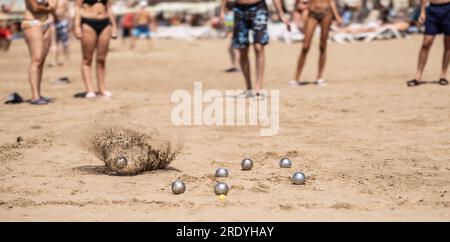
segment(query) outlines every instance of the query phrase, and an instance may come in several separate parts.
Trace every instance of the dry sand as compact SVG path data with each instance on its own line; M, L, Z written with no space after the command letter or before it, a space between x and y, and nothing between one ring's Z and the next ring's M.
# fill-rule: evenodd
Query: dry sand
M78 42L72 41L72 67L47 68L44 77L43 93L57 98L56 103L41 108L25 104L0 106L0 221L58 220L191 221L217 221L268 220L273 221L366 220L429 220L450 221L450 88L432 84L409 88L404 83L413 76L421 36L408 39L349 44L330 44L326 75L330 85L319 87L310 85L293 89L286 82L291 79L300 44L290 45L272 42L267 49L266 88L280 90L280 133L272 137L258 136L260 127L175 127L170 120L171 104L170 97L174 89L183 88L192 92L193 81L200 80L205 88L234 89L244 87L241 73L228 74L221 71L228 67L227 41L211 40L187 42L163 40L156 42L152 51L132 52L121 47L119 42L114 42L108 60L108 86L115 96L110 100L87 100L74 98L73 94L84 91L79 71L80 55ZM140 131L155 129L167 134L183 137L184 149L167 169L148 172L135 176L111 176L104 174L103 163L82 144L94 125L138 126ZM16 91L29 99L27 76L28 53L23 41L15 41L9 53L0 53L0 97ZM214 172L217 167L227 167L231 175L226 181L232 188L224 203L213 194ZM431 81L438 77L443 47L440 35L431 52L425 78ZM305 81L314 79L317 63L317 40L305 70ZM293 186L288 177L296 170L303 170L309 178L305 186ZM169 185L178 177L188 184L184 195L172 195ZM245 156L252 157L256 163L252 171L241 172L239 162ZM295 162L292 169L278 169L278 159L289 156ZM68 85L51 84L51 79L67 75L73 82ZM20 136L24 139L18 145L16 139Z

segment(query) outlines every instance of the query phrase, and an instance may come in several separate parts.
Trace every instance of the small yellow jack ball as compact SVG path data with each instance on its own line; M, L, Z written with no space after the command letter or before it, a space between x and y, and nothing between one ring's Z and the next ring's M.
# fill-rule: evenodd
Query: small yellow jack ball
M219 200L225 200L226 196L222 194L223 195L219 195Z

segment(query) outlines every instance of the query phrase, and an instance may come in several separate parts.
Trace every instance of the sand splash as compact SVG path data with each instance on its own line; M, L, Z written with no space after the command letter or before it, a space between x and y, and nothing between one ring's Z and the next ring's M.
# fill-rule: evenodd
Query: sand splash
M165 168L174 160L181 150L181 145L170 141L162 136L156 131L148 133L144 133L125 128L107 128L96 132L89 140L90 150L100 159L104 162L109 174L124 175L133 175L142 172ZM125 158L126 162L125 166L119 162L120 158Z

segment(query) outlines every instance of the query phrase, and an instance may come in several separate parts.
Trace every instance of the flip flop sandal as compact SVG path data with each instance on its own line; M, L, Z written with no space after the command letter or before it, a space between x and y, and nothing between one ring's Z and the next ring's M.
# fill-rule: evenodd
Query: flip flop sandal
M448 80L447 80L443 78L442 77L439 81L439 84L442 85L448 85L449 84Z
M412 79L414 80L407 81L407 86L409 87L421 85L420 84L416 79Z
M254 92L251 90L248 90L244 91L240 93L235 95L234 97L239 98L250 98L255 96Z
M106 90L105 90L102 95L102 96L107 97L112 97L112 93Z
M57 79L53 82L56 84L69 84L70 82L69 78L67 77L62 77Z
M244 91L242 92L237 94L233 97L240 98L244 98L246 93L246 91Z
M17 93L14 93L10 94L5 102L5 104L17 104L23 102L23 98Z
M55 102L55 98L50 97L46 97L42 96L40 98L48 102L48 103L52 103Z
M256 96L256 95L253 90L248 90L247 92L246 90L245 97L246 98L252 98Z
M319 86L325 86L327 84L326 80L322 79L320 79L316 81L315 84Z
M288 82L288 85L291 87L297 87L301 86L300 82L296 80L292 80Z
M48 103L49 102L45 100L42 98L38 98L40 99L32 100L29 102L33 105L47 105Z
M85 98L93 98L97 96L95 92L88 92L85 94Z
M225 72L230 73L235 72L239 72L239 69L235 68L228 68L230 69L226 69Z

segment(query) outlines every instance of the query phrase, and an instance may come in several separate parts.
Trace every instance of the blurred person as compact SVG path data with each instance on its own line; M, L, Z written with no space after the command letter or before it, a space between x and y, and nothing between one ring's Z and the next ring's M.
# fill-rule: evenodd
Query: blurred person
M9 14L14 7L16 2L16 0L11 0L9 4L10 5L2 4L0 8L1 14Z
M402 31L406 31L409 25L409 21L395 21L388 17L388 9L380 5L376 8L373 8L368 14L366 18L360 23L355 22L350 24L347 26L337 29L332 30L338 33L348 33L354 35L363 33L376 32L385 27L391 27L397 30Z
M267 29L267 25L269 17L267 5L264 0L237 0L233 8L234 16L233 39L232 47L239 50L240 66L245 79L246 85L245 97L263 96L259 91L262 89L264 76L265 60L264 47L269 43L269 37ZM256 58L256 83L253 90L251 78L249 56L249 47L250 45L249 34L252 30L253 40L252 46L253 44ZM274 4L281 21L285 24L288 30L290 31L289 21L284 14L280 0L273 0ZM227 0L221 0L220 22L223 24L225 16L225 9Z
M134 25L133 21L134 19L134 13L130 12L130 13L125 14L121 20L122 38L122 44L123 46L126 44L126 40L132 38L132 32ZM130 48L132 48L132 39L130 42Z
M357 22L361 22L365 20L373 7L373 1L362 1L361 3L357 4L356 5L355 21Z
M316 27L319 25L321 29L319 51L320 49L319 63L316 84L321 85L325 85L326 81L322 77L326 60L326 48L331 25L334 16L339 24L342 24L342 19L337 10L335 0L309 0L309 11L305 26L305 36L302 49L298 61L294 79L289 83L295 86L300 85L300 77L305 64L307 55L309 51Z
M343 9L342 17L343 25L348 25L352 20L354 13L354 9L347 3L345 3Z
M419 85L422 80L423 73L433 41L438 34L444 34L444 51L442 61L442 67L438 83L442 85L448 85L448 81L446 77L450 59L450 0L422 0L419 21L420 24L425 24L425 31L422 45L419 54L417 69L415 79L406 82L408 86L414 86ZM426 8L427 2L431 4Z
M382 22L385 23L392 22L395 18L397 14L394 8L393 1L391 0L380 0L378 8L380 12L380 17Z
M417 4L416 6L416 1L420 1L418 0L410 2L410 12L409 19L411 23L411 27L409 28L409 32L412 33L418 33L422 31L421 26L421 25L419 22L420 15L421 9L420 4Z
M151 40L152 30L151 32L153 21L152 17L150 14L146 9L147 5L147 1L140 1L139 4L139 10L134 15L133 24L134 22L133 37L132 44L132 48L134 48L137 40L140 38L144 38L148 41L149 45L150 48L151 46Z
M69 54L69 31L70 27L69 4L69 0L58 0L58 4L57 4L54 16L54 24L53 28L54 32L53 33L54 41L52 41L53 63L52 61L51 66L68 65L70 61ZM61 49L64 56L65 61L61 63L60 57Z
M25 5L26 7L21 25L30 55L31 60L28 71L30 86L31 86L32 96L30 103L33 105L44 105L54 101L54 99L42 96L41 93L41 86L44 64L50 48L51 42L51 38L49 28L51 24L49 17L50 14L54 14L57 4L57 0L26 0Z
M305 23L308 15L308 0L296 0L294 4L294 9L292 14L294 22L299 31L299 32L303 34L304 32Z
M96 73L98 89L98 94L102 96L108 97L112 96L111 92L106 90L105 73L106 58L109 48L110 39L113 38L113 39L117 38L117 28L114 15L111 10L111 3L107 0L76 0L75 19L75 36L81 41L82 53L82 75L86 90L85 98L92 98L97 96L92 85L91 72L92 72L91 68L94 52L96 52Z
M9 5L2 4L1 6L0 19L0 51L5 51L5 52L9 50L13 37L13 32L12 27L6 19L11 10L14 6L15 4L15 0L12 0Z
M5 52L9 50L12 40L13 35L12 32L11 28L6 20L0 20L0 50Z

